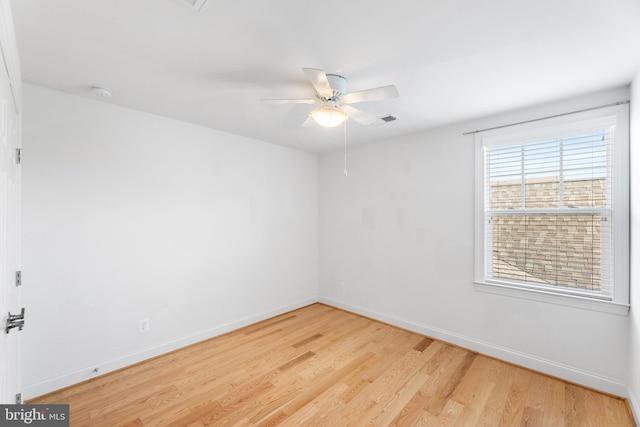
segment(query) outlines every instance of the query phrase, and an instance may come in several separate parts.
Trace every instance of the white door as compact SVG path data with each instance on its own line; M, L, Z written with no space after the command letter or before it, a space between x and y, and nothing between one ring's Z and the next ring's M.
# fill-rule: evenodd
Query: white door
M20 146L20 135L21 127L19 109L19 79L14 72L18 70L13 29L8 1L0 0L0 7L0 84L0 320L0 385L0 403L16 403L16 393L20 393L21 383L19 350L20 332L18 327L12 329L7 333L8 314L19 314L21 310L20 301L20 287L16 285L16 272L20 270L20 170L17 150ZM12 73L11 79L8 73Z

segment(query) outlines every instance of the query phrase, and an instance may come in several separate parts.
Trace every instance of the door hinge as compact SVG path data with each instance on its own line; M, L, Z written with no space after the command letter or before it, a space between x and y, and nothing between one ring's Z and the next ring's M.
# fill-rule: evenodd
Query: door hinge
M16 148L16 164L21 164L22 162L22 149L20 148Z
M22 285L21 271L16 271L15 276L15 286L18 287Z
M19 405L22 404L22 397L21 393L17 393L15 396L15 403Z

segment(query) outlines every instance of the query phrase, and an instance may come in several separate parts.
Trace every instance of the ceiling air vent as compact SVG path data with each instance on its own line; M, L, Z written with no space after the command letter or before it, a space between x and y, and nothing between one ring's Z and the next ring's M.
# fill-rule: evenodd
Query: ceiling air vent
M392 115L389 115L379 118L385 122L391 122L397 120L397 117L396 117Z
M185 3L199 11L200 11L206 2L208 0L183 0L184 2Z

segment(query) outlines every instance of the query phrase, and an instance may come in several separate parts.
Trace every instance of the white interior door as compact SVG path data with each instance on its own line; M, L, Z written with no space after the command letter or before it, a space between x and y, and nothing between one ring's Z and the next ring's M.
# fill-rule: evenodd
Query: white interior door
M21 390L21 377L19 352L20 346L20 332L18 327L11 329L9 333L5 331L8 321L8 314L19 314L21 310L20 302L20 287L16 285L16 272L20 270L20 170L17 151L20 147L21 133L19 87L19 71L9 4L7 0L0 0L0 52L2 56L0 63L0 316L2 320L0 332L0 403L16 403L16 395Z

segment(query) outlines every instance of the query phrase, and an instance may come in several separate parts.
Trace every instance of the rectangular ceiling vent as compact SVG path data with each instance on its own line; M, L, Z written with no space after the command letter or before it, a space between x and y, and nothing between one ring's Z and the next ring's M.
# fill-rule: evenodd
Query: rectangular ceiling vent
M385 122L391 122L397 120L397 117L396 117L392 115L389 115L379 118Z
M185 3L199 11L200 11L206 2L208 0L183 0L184 2Z

